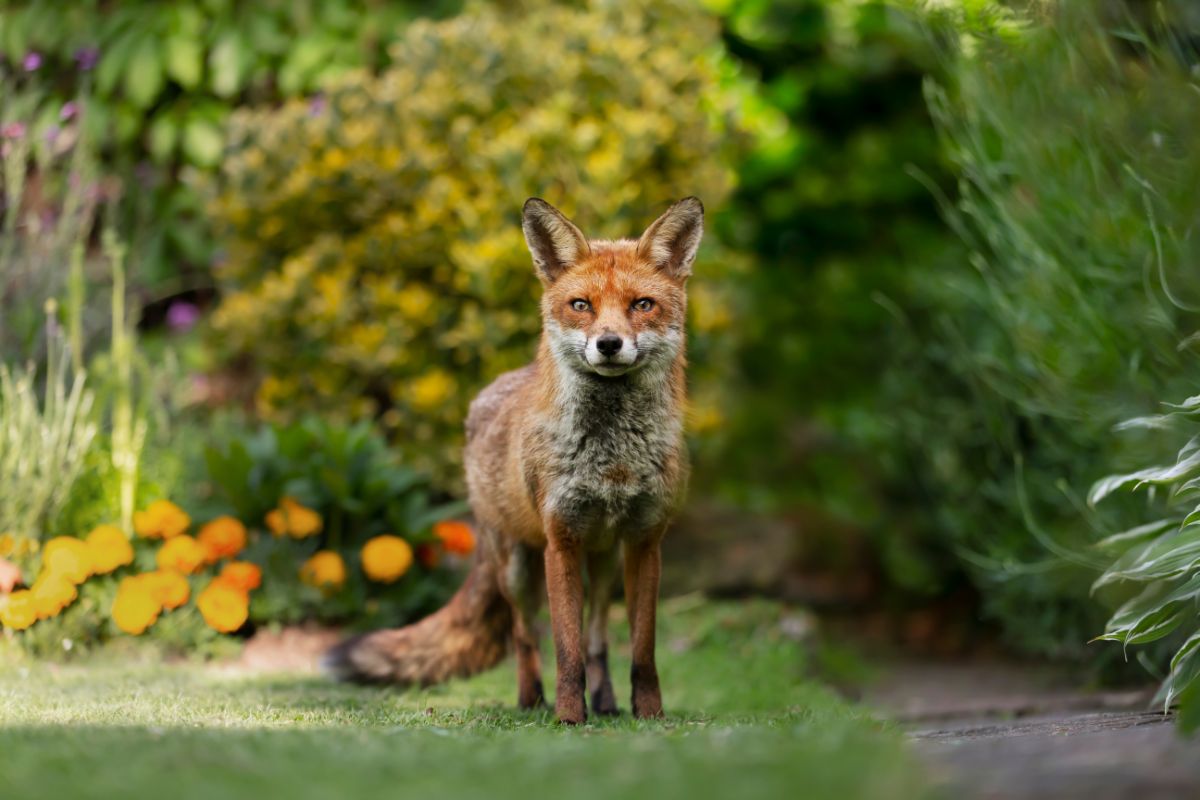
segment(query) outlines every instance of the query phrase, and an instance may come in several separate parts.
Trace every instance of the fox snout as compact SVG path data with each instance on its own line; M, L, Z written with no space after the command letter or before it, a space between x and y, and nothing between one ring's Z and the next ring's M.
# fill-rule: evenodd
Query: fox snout
M606 331L589 338L585 351L585 358L589 366L602 374L622 372L635 363L638 355L638 350L633 336L623 335L610 331Z

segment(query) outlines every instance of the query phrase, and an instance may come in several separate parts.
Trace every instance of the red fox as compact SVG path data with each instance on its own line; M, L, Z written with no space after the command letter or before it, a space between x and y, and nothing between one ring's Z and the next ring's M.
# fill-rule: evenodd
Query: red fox
M619 713L607 662L607 617L619 546L623 549L625 594L632 642L632 712L639 719L663 715L655 655L656 616L661 564L660 542L682 498L688 471L684 445L686 284L703 232L703 206L691 196L672 205L636 240L588 240L573 223L547 202L534 197L523 205L523 230L543 292L541 303L543 333L534 362L499 377L472 402L466 423L466 477L480 542L476 561L464 585L443 609L409 627L375 632L346 641L331 651L325 663L340 677L353 680L425 685L491 668L505 656L510 639L516 648L519 707L526 709L544 705L536 618L544 591L548 597L557 665L555 709L559 721L574 725L586 720L585 693L596 715ZM584 626L584 563L588 571L588 618Z

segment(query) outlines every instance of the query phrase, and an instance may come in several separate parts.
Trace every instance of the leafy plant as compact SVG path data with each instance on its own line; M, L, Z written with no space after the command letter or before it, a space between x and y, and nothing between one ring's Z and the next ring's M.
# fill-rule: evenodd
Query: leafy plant
M289 425L266 425L207 449L205 458L213 492L206 504L211 513L231 513L258 531L244 557L264 567L264 582L252 605L252 617L258 621L289 622L314 619L393 624L437 605L455 577L437 568L437 539L432 532L433 524L466 511L463 503L438 501L427 476L400 463L377 430L365 422L347 426L312 418ZM416 548L419 556L410 576L393 584L371 583L357 566L363 545L380 535L400 536ZM317 513L321 520L320 534L299 539L266 534L268 515L283 504L286 497ZM301 582L297 574L302 563L320 550L336 553L348 566L345 583L328 592Z
M1186 701L1182 719L1188 729L1195 729L1200 722L1195 705L1200 684L1200 395L1188 398L1166 414L1129 420L1121 428L1166 429L1177 435L1191 434L1173 462L1106 477L1093 484L1088 500L1093 505L1121 490L1149 488L1153 508L1161 510L1162 517L1101 539L1095 547L1112 561L1093 586L1094 591L1111 585L1135 587L1139 592L1116 610L1099 639L1120 642L1123 646L1144 645L1169 637L1182 640L1171 659L1158 696L1165 708L1182 699Z

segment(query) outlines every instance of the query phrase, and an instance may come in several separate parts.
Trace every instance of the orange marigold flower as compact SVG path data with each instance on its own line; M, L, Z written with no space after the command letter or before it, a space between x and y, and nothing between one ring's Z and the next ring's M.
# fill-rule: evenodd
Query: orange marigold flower
M198 597L197 605L206 623L212 628L223 633L231 633L242 627L248 618L249 608L249 599L247 594L217 579L210 583Z
M279 536L287 534L298 539L306 538L320 532L324 523L319 513L300 504L292 497L283 497L280 502L279 507L266 515L265 522L274 535Z
M371 539L362 547L361 556L363 569L368 578L376 582L391 583L397 580L407 572L413 561L413 550L406 540L393 535L382 535Z
M251 562L227 562L217 579L241 591L249 592L260 587L262 582L262 573L260 568Z
M346 581L346 568L342 557L335 551L323 550L316 553L303 564L299 571L300 578L304 583L318 588L333 589L340 588Z
M120 567L132 563L134 555L133 549L129 539L121 529L113 525L99 525L89 533L86 539L86 544L95 574L108 574Z
M214 563L222 558L234 558L246 547L247 535L245 526L238 520L230 516L220 516L205 524L198 533L198 540L204 549L207 563Z
M434 534L440 539L446 551L453 553L464 555L470 554L475 548L475 537L471 528L467 523L459 521L443 521L435 524L433 530Z
M34 583L30 590L39 619L44 619L56 616L76 599L78 593L75 585L62 574L43 572Z
M124 632L133 635L141 635L157 620L162 608L161 602L156 598L151 582L147 574L124 578L119 585L117 594L111 610L111 615L118 628Z
M171 570L186 575L192 574L204 563L205 555L205 550L193 537L185 535L181 535L167 540L157 553L156 562L160 569Z
M35 600L30 590L21 590L0 598L0 624L13 630L25 630L36 622L38 618L38 613Z
M133 521L135 530L138 534L148 538L158 538L169 539L184 533L190 525L191 519L180 507L168 500L162 499L153 502L143 511L135 512Z
M93 568L92 558L87 543L75 537L59 536L48 541L43 549L42 572L59 575L71 583L77 585L83 582L92 574Z
M190 597L190 586L186 578L178 572L162 569L139 576L150 595L164 610L173 610L180 607L186 603Z

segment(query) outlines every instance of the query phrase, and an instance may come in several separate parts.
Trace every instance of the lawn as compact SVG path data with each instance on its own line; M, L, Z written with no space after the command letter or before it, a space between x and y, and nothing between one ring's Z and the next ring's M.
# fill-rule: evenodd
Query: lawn
M80 663L55 666L10 660L0 671L0 798L167 797L171 798L358 797L388 796L526 798L532 796L623 797L909 797L923 794L921 777L899 736L807 676L805 646L786 635L788 611L772 603L703 603L684 600L664 607L660 663L668 715L662 722L638 722L627 715L569 730L556 725L548 713L521 713L512 708L515 686L511 664L477 678L417 692L338 685L310 675L252 675L226 665L135 663L101 652ZM628 712L627 642L619 635L614 643L617 690Z

